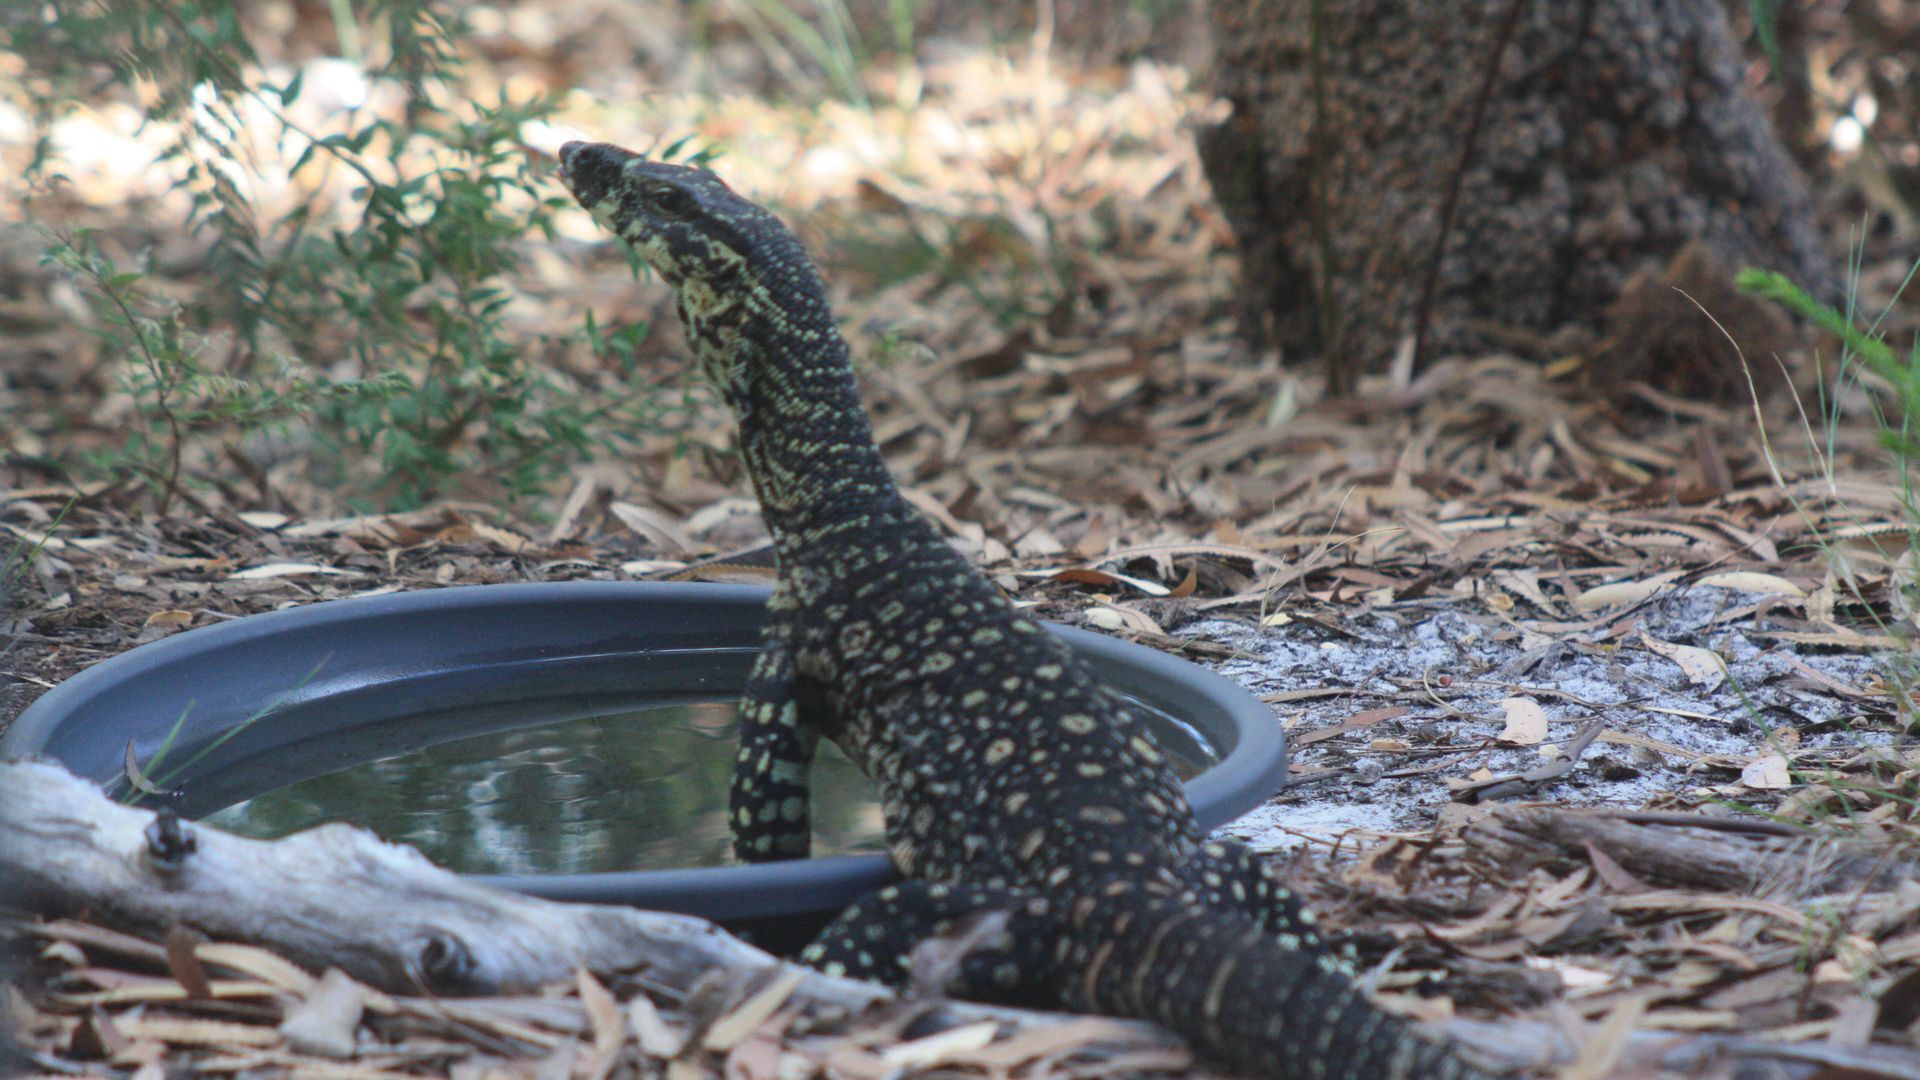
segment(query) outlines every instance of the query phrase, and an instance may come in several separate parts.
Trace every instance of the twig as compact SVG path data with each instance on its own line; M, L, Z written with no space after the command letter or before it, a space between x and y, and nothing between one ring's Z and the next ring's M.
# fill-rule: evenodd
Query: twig
M1441 211L1439 228L1430 262L1422 286L1416 317L1412 363L1413 370L1420 371L1425 361L1425 347L1440 268L1456 215L1465 171L1473 159L1486 110L1499 76L1502 57L1516 29L1519 16L1527 0L1512 0L1498 30L1487 71L1475 100L1456 166L1449 177Z
M1580 731L1558 756L1545 764L1518 774L1493 778L1483 782L1462 787L1453 793L1454 800L1469 803L1484 803L1518 796L1534 790L1569 773L1587 748L1605 729L1605 718L1596 718Z
M1771 820L1668 811L1616 810L1601 808L1585 811L1594 815L1641 825L1672 826L1800 839L1805 838L1808 834L1806 829Z
M1356 381L1351 366L1342 364L1339 354L1339 336L1338 313L1332 291L1333 276L1327 144L1327 116L1324 59L1325 49L1323 0L1310 0L1310 71L1314 116L1311 134L1312 172L1311 178L1312 228L1317 256L1316 306L1324 361L1326 365L1329 394L1350 393Z

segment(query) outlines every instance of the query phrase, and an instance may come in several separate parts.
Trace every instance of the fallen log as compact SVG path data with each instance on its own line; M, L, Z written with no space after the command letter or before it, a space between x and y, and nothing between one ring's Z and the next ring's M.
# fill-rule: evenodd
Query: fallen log
M715 967L763 966L778 961L699 918L612 907L556 903L476 885L435 866L412 848L390 844L348 825L325 825L274 841L254 840L109 801L92 785L49 763L0 763L0 878L16 905L39 913L89 909L114 924L159 930L188 925L218 939L261 944L314 971L336 966L363 983L389 992L494 993L565 981L579 966L602 972L644 970L660 981L680 985ZM859 984L823 985L820 991L855 1007L870 1003L876 992Z
M1850 849L1837 841L1818 842L1810 831L1784 837L1773 831L1743 838L1727 835L1728 822L1702 815L1666 815L1638 820L1615 811L1545 807L1498 806L1468 829L1469 842L1485 850L1484 860L1510 874L1514 866L1534 863L1555 855L1582 858L1589 846L1606 854L1626 871L1647 881L1703 890L1766 890L1804 895L1872 888L1887 889L1918 876L1913 860Z
M333 823L270 842L239 837L171 815L120 805L54 763L0 762L0 907L49 917L83 910L98 922L165 937L187 927L210 938L260 946L312 972L336 969L378 991L433 997L500 994L574 982L582 970L619 985L643 985L671 999L687 1000L712 991L717 973L740 995L780 982L785 1000L831 1015L853 1015L894 1006L899 998L887 988L786 963L700 918L611 906L553 902L474 884L429 862L416 851L349 826ZM913 1022L920 1031L993 1023L1002 1037L1069 1023L1092 1035L1081 1048L1099 1056L1143 1052L1184 1060L1178 1040L1148 1023L1104 1019L1092 1028L1086 1018L942 999L913 1002Z

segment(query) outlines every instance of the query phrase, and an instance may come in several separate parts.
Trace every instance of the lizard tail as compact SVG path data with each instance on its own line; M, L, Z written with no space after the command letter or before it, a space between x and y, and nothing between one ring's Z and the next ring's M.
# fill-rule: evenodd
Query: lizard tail
M968 950L946 976L943 989L957 997L1151 1020L1181 1035L1204 1057L1254 1075L1285 1080L1492 1080L1501 1074L1469 1062L1451 1046L1424 1036L1413 1023L1377 1008L1358 990L1339 957L1323 946L1281 941L1246 914L1200 906L1186 890L1113 880L1087 894L1060 899L1001 889L918 882L891 887L851 907L801 955L802 961L841 974L904 985L911 977L909 957L926 938L953 935L984 914L1002 912L997 935Z
M1489 1080L1498 1075L1466 1061L1452 1046L1423 1037L1415 1025L1368 1002L1333 952L1289 947L1237 912L1196 907L1182 895L1116 885L1096 895L1067 900L1057 917L1062 926L1061 1004L1069 1009L1152 1020L1184 1036L1203 1054L1260 1076L1365 1080Z

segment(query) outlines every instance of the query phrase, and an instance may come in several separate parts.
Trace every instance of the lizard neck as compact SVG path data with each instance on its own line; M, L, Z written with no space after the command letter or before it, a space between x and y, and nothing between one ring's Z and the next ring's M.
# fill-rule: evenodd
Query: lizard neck
M701 362L735 415L743 458L778 549L790 553L822 534L870 517L899 501L899 493L873 438L871 424L861 402L846 343L835 327L829 307L818 293L807 290L767 305L746 304L724 330L708 319L697 329L682 311Z

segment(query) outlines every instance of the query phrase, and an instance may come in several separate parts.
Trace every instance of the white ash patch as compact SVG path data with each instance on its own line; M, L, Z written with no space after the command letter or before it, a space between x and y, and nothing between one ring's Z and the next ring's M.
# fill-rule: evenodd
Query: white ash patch
M1337 688L1344 694L1274 703L1293 740L1365 710L1405 705L1407 714L1294 749L1295 782L1271 802L1219 830L1262 849L1337 843L1345 833L1425 828L1450 800L1447 778L1465 779L1482 766L1498 777L1548 763L1541 746L1486 745L1504 729L1506 697L1530 697L1551 720L1545 745L1562 746L1600 715L1608 732L1644 737L1666 750L1596 740L1570 772L1529 797L1565 805L1641 807L1740 783L1737 767L1797 738L1799 750L1841 750L1887 744L1898 739L1863 703L1819 686L1794 668L1790 659L1848 686L1865 687L1881 669L1873 656L1766 640L1750 614L1716 624L1715 618L1759 598L1722 589L1692 589L1665 594L1592 631L1522 634L1534 627L1448 601L1410 603L1361 614L1340 624L1349 637L1302 620L1271 628L1224 620L1199 621L1181 629L1260 657L1222 661L1216 669L1258 694ZM1728 677L1712 688L1694 683L1677 663L1643 645L1642 633L1656 641L1710 649L1725 661ZM1755 790L1740 800L1772 805L1772 795Z

